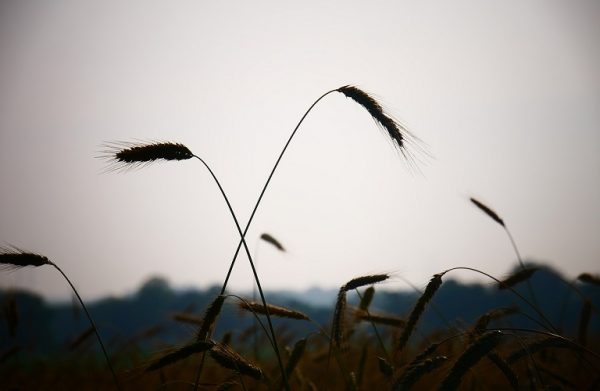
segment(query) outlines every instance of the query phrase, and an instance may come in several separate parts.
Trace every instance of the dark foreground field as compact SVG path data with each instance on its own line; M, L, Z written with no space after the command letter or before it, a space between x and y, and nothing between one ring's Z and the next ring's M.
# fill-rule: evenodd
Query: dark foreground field
M557 273L549 269L535 269L528 279L536 298L531 300L525 280L501 290L495 282L485 285L462 285L445 276L434 278L423 292L393 292L376 289L378 283L391 277L384 275L372 275L350 281L338 291L320 292L332 302L330 306L316 306L302 300L303 295L271 291L266 298L282 307L271 307L270 311L290 388L295 390L374 389L527 389L591 390L600 388L600 324L599 320L600 288L596 280L584 277L570 285ZM203 366L198 384L198 389L284 389L281 372L259 306L232 295L222 298L222 306L216 315L209 312L219 297L217 288L201 291L174 291L161 279L152 279L128 298L101 300L89 306L107 347L121 389L192 390L202 361ZM22 292L2 292L3 319L0 328L0 388L20 390L41 389L113 389L117 387L91 329L76 303L48 304L41 297ZM211 337L204 340L199 335L208 327Z

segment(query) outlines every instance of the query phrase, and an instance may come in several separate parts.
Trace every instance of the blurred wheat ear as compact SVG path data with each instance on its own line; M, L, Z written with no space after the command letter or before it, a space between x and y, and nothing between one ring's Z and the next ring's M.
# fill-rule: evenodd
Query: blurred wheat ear
M284 252L286 251L283 245L276 239L271 235L267 233L264 233L259 237L263 240L269 243L281 251Z

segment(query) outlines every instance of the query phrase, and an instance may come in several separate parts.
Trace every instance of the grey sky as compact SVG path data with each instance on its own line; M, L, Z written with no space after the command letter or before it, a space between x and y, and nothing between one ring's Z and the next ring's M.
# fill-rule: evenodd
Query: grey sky
M221 284L237 242L236 230L218 190L203 167L196 161L160 164L124 173L101 173L106 163L96 158L104 141L163 140L182 142L211 165L228 193L241 223L246 221L270 169L289 134L308 106L325 91L352 83L373 94L426 145L432 157L420 165L421 175L408 167L364 110L339 94L330 95L309 115L279 168L247 238L257 257L264 288L300 288L312 285L339 286L351 277L374 272L393 272L423 286L431 274L458 265L477 267L497 276L507 272L516 259L502 230L468 203L468 196L476 196L502 214L525 256L548 262L573 276L582 271L599 272L600 192L600 3L595 1L313 2L286 2L0 1L0 241L45 254L62 266L87 298L128 292L153 273L165 275L177 286ZM1 272L0 287L26 286L52 298L67 297L69 289L52 269ZM252 287L246 257L241 257L231 285L239 290ZM262 232L269 232L289 249L284 256L258 239ZM399 278L387 286L404 287Z

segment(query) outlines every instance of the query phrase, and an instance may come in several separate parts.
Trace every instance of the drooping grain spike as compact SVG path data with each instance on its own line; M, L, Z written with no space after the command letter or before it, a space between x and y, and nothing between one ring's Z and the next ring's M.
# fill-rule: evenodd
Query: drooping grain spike
M506 289L514 286L517 284L527 280L540 268L536 267L529 267L531 268L520 269L511 275L507 278L501 281L498 285L498 289Z
M350 98L367 110L378 125L385 129L395 145L400 151L405 147L405 135L408 131L405 129L389 116L384 111L382 107L375 99L365 92L354 86L346 85L336 90L349 98Z
M507 316L511 315L519 311L514 307L506 307L504 308L500 308L494 309L486 313L478 318L470 332L472 340L485 332L488 325L491 321Z
M405 391L410 390L415 383L424 375L433 371L441 366L447 361L447 357L443 356L438 356L431 359L427 359L419 362L414 365L408 367L400 377L395 381L393 388L394 391Z
M156 370L185 359L193 354L203 352L208 350L212 348L215 342L207 341L196 341L189 344L185 345L170 352L164 355L148 366L146 369L147 372Z
M281 251L284 252L286 251L282 244L276 239L271 235L267 233L264 233L259 237L263 240L269 243Z
M431 344L424 350L415 357L408 365L409 367L417 364L422 361L427 357L434 353L441 344L441 343L437 342Z
M287 363L286 368L286 372L288 379L304 354L307 342L307 338L303 338L295 343Z
M206 310L204 315L202 324L198 330L196 337L197 341L207 340L211 328L216 320L220 312L226 297L227 296L222 295L218 295L213 301Z
M341 348L343 346L344 336L344 327L345 323L344 321L346 305L346 291L343 286L340 290L338 294L334 311L332 326L331 335L334 345L338 348Z
M227 346L221 344L215 343L209 352L212 358L219 364L224 367L235 371L239 373L253 378L259 380L263 377L263 373L261 369L247 360Z
M369 275L355 278L346 283L343 288L346 292L366 285L370 285L384 281L389 278L389 274L379 274L375 275Z
M186 313L176 313L172 315L172 319L179 322L192 324L198 326L202 326L203 322L203 319L199 317Z
M487 206L476 199L471 197L470 200L473 204L492 219L495 221L503 227L505 227L505 223L504 223L503 219L501 219L497 213Z
M372 322L373 323L385 325L393 327L401 328L406 326L406 320L395 316L379 314L370 313L362 312L359 309L356 316L359 320L364 321Z
M441 383L439 390L449 391L456 390L459 386L465 373L478 362L481 358L485 356L500 343L503 336L502 332L495 331L484 334L472 343L457 360L448 374Z
M405 346L427 304L431 299L442 284L442 274L435 274L430 281L421 297L418 300L410 314L405 327L396 345L396 350L398 354Z
M309 317L301 312L290 309L283 307L270 304L267 304L267 308L270 316L276 316L286 318L301 320L309 320ZM250 311L259 314L266 314L265 308L261 302L243 301L239 303L239 307L244 310Z

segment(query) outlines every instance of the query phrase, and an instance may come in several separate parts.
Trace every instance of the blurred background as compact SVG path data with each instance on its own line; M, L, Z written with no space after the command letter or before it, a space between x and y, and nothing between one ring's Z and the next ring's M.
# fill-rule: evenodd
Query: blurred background
M468 203L473 195L503 216L525 258L550 264L571 278L582 272L598 272L600 217L600 24L600 3L595 1L413 2L283 2L34 1L0 0L0 243L47 255L65 270L86 300L132 293L152 275L163 275L174 288L204 288L223 282L239 237L228 210L208 172L196 161L168 162L123 172L106 172L102 144L112 141L180 141L207 161L220 179L243 226L288 135L308 107L324 92L351 83L372 94L421 141L407 147L417 163L411 166L393 147L365 110L339 93L327 96L307 117L273 179L247 236L265 290L334 288L359 275L387 272L395 276L385 287L405 290L404 279L423 287L432 274L459 265L479 268L498 277L507 274L517 260L503 229ZM54 269L2 270L0 289L28 288L51 300L70 300L71 291ZM241 254L230 283L231 290L251 290L252 280L246 257ZM284 253L258 238L267 231L288 250ZM472 282L479 276L458 273L453 275Z

